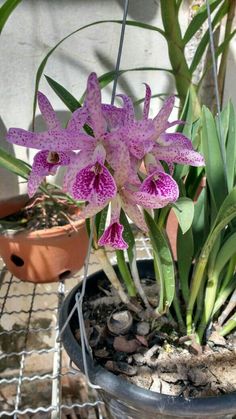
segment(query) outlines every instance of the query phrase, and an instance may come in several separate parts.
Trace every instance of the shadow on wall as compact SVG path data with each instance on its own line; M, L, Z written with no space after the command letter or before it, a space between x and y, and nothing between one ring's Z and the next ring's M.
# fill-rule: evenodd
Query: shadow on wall
M147 23L152 20L153 20L154 16L157 14L159 6L159 0L130 0L129 3L129 8L128 17L132 18L132 19L140 21L144 21ZM117 2L123 10L124 0L117 0Z
M18 180L16 175L10 172L5 169L0 167L0 197L5 198L6 198L19 194L19 187ZM4 149L7 152L15 156L14 147L5 140L7 130L1 118L0 119L0 147Z

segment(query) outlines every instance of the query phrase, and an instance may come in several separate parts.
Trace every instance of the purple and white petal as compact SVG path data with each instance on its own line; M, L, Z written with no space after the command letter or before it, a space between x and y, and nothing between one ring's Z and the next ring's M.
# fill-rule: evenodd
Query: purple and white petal
M42 174L41 176L35 173L34 174L33 168L29 176L28 181L27 188L27 192L30 198L36 193L40 185L44 178L44 177Z
M100 138L106 129L106 124L102 113L101 100L101 93L98 80L96 73L92 72L88 78L87 85L86 98L85 105L88 109L92 127L94 134L95 138Z
M118 222L119 221L114 221L107 227L102 235L98 241L98 245L101 246L107 246L112 248L117 249L123 250L128 248L128 244L123 240L122 234L124 229L123 225Z
M121 201L121 205L123 209L127 215L134 223L138 228L144 232L147 232L148 230L144 217L140 209L134 203L130 198L129 193L129 192L124 190L120 192Z
M107 161L114 171L114 177L117 184L117 185L121 186L122 185L128 180L131 168L130 165L130 157L127 146L123 142L113 141L108 141L106 146L107 154L106 159L107 157Z
M48 128L51 129L60 129L61 125L59 120L51 104L47 98L43 93L39 92L38 92L37 96L38 102L39 107L44 120L46 123Z
M148 119L148 118L150 107L151 93L151 89L149 85L145 83L144 83L146 88L146 92L145 96L143 112L143 119Z
M192 150L185 148L182 149L174 146L168 146L163 147L158 145L157 144L153 150L153 153L158 160L163 160L167 162L168 163L177 163L185 165L190 165L200 167L205 165L204 157L199 153L193 150Z
M7 134L7 140L11 143L23 146L41 150L61 151L70 150L78 150L84 147L86 139L88 142L88 135L79 133L76 131L68 131L67 129L53 130L37 133L29 131L19 128L10 128ZM92 141L94 137L90 137Z
M88 120L88 110L86 106L81 106L83 107L79 108L75 111L73 113L67 125L67 129L70 130L75 130L80 131Z
M123 100L123 108L125 112L125 119L124 123L127 124L131 123L134 121L135 117L133 103L130 97L126 95L121 94L115 95Z
M161 208L172 202L174 202L178 199L179 195L179 189L177 184L173 178L169 175L163 172L157 171L148 176L144 181L141 186L139 192L132 192L132 198L140 205L147 208Z
M152 150L155 143L153 139L154 133L154 126L151 120L142 120L140 121L136 121L130 124L122 129L122 134L125 141L132 155L139 159L143 158L145 154Z
M168 127L168 120L171 113L173 109L175 100L175 96L170 96L169 98L165 100L164 104L159 112L153 120L155 126L156 134L156 138L158 138L162 132L163 133Z
M116 185L114 179L108 170L105 166L97 162L98 163L88 165L88 166L82 169L77 173L75 181L72 187L72 193L74 198L88 201L96 205L103 205L106 201L106 203L115 196L117 190Z
M188 149L193 150L193 146L191 141L184 135L180 133L165 133L161 135L157 141L157 144L159 144L165 147L166 146L170 146L179 147L184 149L184 148Z
M96 205L89 203L89 204L85 206L79 214L79 218L81 219L85 219L90 218L94 216L98 213L103 209L106 207L107 203L105 203L102 205Z
M102 104L102 112L107 124L107 128L109 131L113 131L113 130L121 127L124 126L125 116L125 109L114 106L115 105Z

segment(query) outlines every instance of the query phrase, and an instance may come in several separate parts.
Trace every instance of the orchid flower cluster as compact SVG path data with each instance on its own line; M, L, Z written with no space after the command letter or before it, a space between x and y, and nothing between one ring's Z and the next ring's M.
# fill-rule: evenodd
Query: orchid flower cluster
M184 122L179 120L168 122L174 105L175 97L171 96L167 99L159 112L152 120L149 116L151 90L147 83L142 119L136 120L132 100L124 94L117 95L122 101L121 107L102 103L99 82L96 74L92 73L88 76L86 95L84 104L73 113L66 127L62 128L56 114L46 96L38 91L38 104L42 115L47 125L47 130L43 132L32 132L17 128L12 128L8 131L7 140L14 144L39 150L35 156L28 182L28 193L30 197L34 195L46 175L54 175L60 166L65 166L64 188L74 199L86 201L86 204L80 215L81 218L89 218L94 216L109 204L111 205L109 225L104 231L98 242L99 246L107 246L117 249L125 249L129 246L122 237L123 227L120 221L121 207L128 217L143 231L148 231L143 214L143 209L154 209L161 208L176 201L179 196L178 186L173 177L174 163L197 166L204 166L204 160L202 155L195 151L190 140L181 133L171 133L166 131L171 127ZM92 131L91 135L84 127L89 126Z

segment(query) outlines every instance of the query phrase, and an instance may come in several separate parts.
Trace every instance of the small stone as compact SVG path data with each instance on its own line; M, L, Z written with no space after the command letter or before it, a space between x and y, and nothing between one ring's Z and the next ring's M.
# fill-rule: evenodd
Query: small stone
M141 344L135 339L128 340L125 336L118 336L114 338L113 346L116 351L118 351L128 353L133 353L137 351Z
M136 375L137 371L137 369L135 366L131 366L124 362L115 362L110 360L106 362L105 366L109 371L116 372L127 375L128 376L132 376Z
M110 316L107 322L107 326L110 332L116 335L125 334L129 331L132 326L133 322L133 318L131 314L128 310L124 310L126 311L122 311L114 313Z
M214 344L215 345L220 346L224 346L226 345L226 341L224 337L220 335L219 334L217 331L213 331L210 336L208 340Z
M148 322L141 322L137 323L137 328L136 326L137 334L140 335L144 336L148 335L148 334L150 330L150 326Z

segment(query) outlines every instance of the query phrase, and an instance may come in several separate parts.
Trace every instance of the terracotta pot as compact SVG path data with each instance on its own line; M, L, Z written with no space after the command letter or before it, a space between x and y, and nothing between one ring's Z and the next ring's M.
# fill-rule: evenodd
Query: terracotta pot
M4 261L8 269L13 275L22 280L38 283L54 282L67 277L80 270L84 263L88 245L88 237L84 220L75 222L76 232L69 224L64 226L31 232L23 231L12 234L8 231L0 236L0 254ZM27 202L28 198L25 194L24 196L9 199L0 202L0 218L18 211Z

